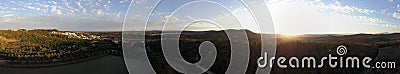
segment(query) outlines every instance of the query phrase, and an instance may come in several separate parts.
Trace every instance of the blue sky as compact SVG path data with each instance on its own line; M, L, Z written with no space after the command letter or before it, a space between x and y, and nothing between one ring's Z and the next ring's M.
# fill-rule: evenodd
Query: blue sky
M276 32L286 34L322 34L333 33L337 34L358 33L371 33L394 32L400 32L400 0L267 0L266 4L272 17ZM131 2L130 0L1 0L0 3L0 29L19 29L23 28L27 29L44 28L54 28L62 30L83 31L121 31L125 13ZM155 8L149 23L154 25L148 26L148 29L153 30L161 29L159 24L169 18L173 17L171 24L184 24L193 19L211 19L228 26L227 28L243 28L252 30L255 28L251 25L231 25L239 22L242 24L253 24L249 22L251 17L246 9L239 1L225 0L214 0L227 8L221 7L217 4L201 3L194 3L183 7L181 6L191 1L187 0L163 0L158 7ZM132 8L143 8L136 15L128 16L128 21L131 19L140 19L133 22L141 22L145 21L144 17L145 9L149 10L149 4L155 1L147 0L134 0ZM191 29L201 29L208 30L217 28L210 28L211 24L200 24ZM179 7L182 7L181 10L178 10L179 15L169 15ZM237 21L228 21L231 20L235 20L235 18L241 18ZM144 24L135 24L139 26Z
M116 31L121 30L122 21L126 11L130 4L130 0L0 0L0 25L1 25L0 29L31 29L44 28L65 30L82 31L103 31L101 30L110 31Z

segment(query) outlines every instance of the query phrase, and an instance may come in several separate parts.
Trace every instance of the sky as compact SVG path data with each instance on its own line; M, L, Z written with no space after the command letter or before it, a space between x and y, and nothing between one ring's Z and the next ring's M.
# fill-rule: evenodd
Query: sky
M132 22L124 25L133 28L127 30L140 30L144 28L147 30L153 30L168 29L173 30L180 26L192 30L210 30L243 28L257 31L260 29L255 27L251 13L239 0L209 0L215 2L192 2L189 0L166 0L160 1L158 5L152 7L158 0L133 0L133 3L129 0L0 0L0 29L36 29L40 28L57 29L71 31L121 31L125 17L126 12L129 7L131 13L128 13L125 22ZM270 13L276 33L285 34L345 34L368 33L400 32L400 0L268 0L265 3L269 9L265 11ZM141 24L141 22L146 22L148 19L148 24ZM146 15L147 13L152 13L148 18ZM262 3L253 3L256 5ZM188 26L181 26L183 25L190 25ZM132 3L130 8L130 3Z
M286 0L278 0L272 1L272 0L268 2L268 3L274 22L276 31L277 33L290 34L342 34L369 33L400 32L400 0L318 0L304 1L300 0L296 1Z
M0 29L6 30L11 29L56 29L70 31L119 31L121 30L123 18L130 3L130 0L0 0Z

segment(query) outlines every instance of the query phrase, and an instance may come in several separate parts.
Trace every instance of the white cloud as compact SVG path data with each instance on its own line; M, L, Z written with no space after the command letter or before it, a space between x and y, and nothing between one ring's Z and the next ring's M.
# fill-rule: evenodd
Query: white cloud
M388 10L389 9L383 9L379 12L382 14L386 14Z
M393 12L392 17L399 19L400 19L400 14L398 13L394 13Z
M81 17L83 16L77 16L73 15L69 16L61 16L63 15L57 16L38 15L32 16L17 16L10 14L11 15L3 16L3 18L0 18L0 25L4 26L0 28L1 29L18 29L23 28L27 29L44 28L53 28L63 30L84 31L120 31L122 27L122 18L118 18L114 16L92 16L84 18ZM101 18L103 19L98 19Z
M62 0L62 4L63 4L70 10L66 10L70 12L68 13L73 13L77 11L79 9L73 8L75 7L70 6L70 2L67 1L69 0Z
M397 12L400 12L400 3L396 5L396 8Z
M98 14L102 14L102 10L98 10L94 13Z
M129 0L121 0L120 3L121 4L129 3L131 1Z
M389 3L393 3L395 1L393 0L388 0Z
M339 12L346 13L346 14L353 13L358 13L369 14L375 12L374 10L360 8L352 6L344 5L345 6L341 5L340 6L340 2L336 2L335 4L327 4L319 2L311 2L313 3L308 3L308 5L315 6L322 9L327 9Z
M76 0L76 2L75 2L79 9L81 9L82 13L85 14L86 14L87 11L86 8L83 7L81 3L81 0Z
M147 0L132 0L132 3L135 4L143 4L147 2Z
M18 9L16 8L11 8L11 10L15 11L16 10Z
M237 8L233 10L229 11L226 8L216 6L213 8L202 9L200 8L196 10L209 10L209 12L199 12L201 13L195 12L190 12L190 10L193 10L197 8L191 8L191 6L187 6L182 8L175 12L176 15L170 16L159 17L156 21L160 21L155 23L154 20L150 20L149 24L151 25L156 24L160 24L158 25L150 26L147 28L162 27L164 26L162 25L167 18L171 18L168 21L167 26L163 29L170 30L176 30L181 29L177 26L187 25L186 30L194 30L198 31L211 30L232 29L245 29L243 28L250 29L250 27L253 31L253 27L257 27L252 18L252 16L248 10L244 8ZM168 12L154 12L157 14L153 14L153 16L157 16L167 14L172 14ZM208 14L217 15L215 16L198 16L198 14ZM157 29L151 29L154 30L162 30L159 28ZM214 10L223 10L217 12ZM213 22L215 23L209 23L211 22L209 21Z
M6 15L1 16L3 17L11 17L16 15L13 14L8 14Z
M26 8L31 9L37 9L34 7L30 6L26 6Z
M56 8L58 7L54 6L51 8L51 12L58 14L62 14L61 10L59 9Z
M367 9L363 9L355 7L350 6L346 6L334 5L336 4L340 4L340 2L334 3L334 4L312 3L301 1L291 1L285 0L280 2L270 3L269 7L275 26L276 32L280 33L289 34L317 33L357 33L364 32L362 33L380 32L389 30L387 29L381 29L381 27L387 27L392 28L398 27L381 19L365 16L359 16L348 14L349 13L354 13L369 14L374 12ZM328 9L336 12L328 11L322 11Z
M7 15L3 15L1 19L0 17L0 22L14 22L16 20L20 19L20 17L15 15L16 14L5 14Z
M24 1L12 0L12 5L4 5L3 2L0 2L0 9L0 25L1 25L0 29L15 29L24 28L28 29L43 28L54 28L62 30L90 31L111 31L109 30L117 31L121 30L123 19L122 15L123 9L120 11L109 11L114 1L108 0L73 0L51 1L40 1L30 0ZM18 15L21 14L29 14L24 10L30 10L29 13L33 15ZM125 5L126 7L129 5Z
M51 1L52 4L59 4L55 1Z

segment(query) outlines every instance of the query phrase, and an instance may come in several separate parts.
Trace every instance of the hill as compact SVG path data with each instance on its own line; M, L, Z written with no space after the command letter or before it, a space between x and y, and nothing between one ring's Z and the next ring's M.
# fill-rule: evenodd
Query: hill
M16 31L12 30L0 30L0 66L9 67L36 67L51 66L71 63L78 62L95 58L110 54L113 55L117 55L121 56L122 52L120 44L116 43L111 39L106 37L102 38L91 33L82 33L52 30L20 30Z

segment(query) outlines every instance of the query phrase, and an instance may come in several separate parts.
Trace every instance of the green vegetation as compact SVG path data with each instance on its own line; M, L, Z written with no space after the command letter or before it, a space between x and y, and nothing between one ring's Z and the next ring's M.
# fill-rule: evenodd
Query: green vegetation
M74 32L78 36L83 35L87 36L91 35L100 36L103 38L97 39L86 39L51 33L55 30L24 30L18 31L4 30L0 32L0 66L11 67L34 67L53 66L79 62L95 59L108 55L122 56L121 42L121 32ZM276 56L291 57L296 57L313 56L317 58L328 55L329 54L336 55L336 47L340 45L344 45L348 48L348 52L345 56L349 56L370 57L374 59L373 61L392 61L399 62L398 54L400 46L400 34L363 34L359 35L305 35L293 37L277 37L277 47ZM206 73L225 73L225 72L229 66L231 55L236 55L231 53L230 42L231 41L239 44L249 40L250 50L250 57L247 71L245 72L251 74L255 72L258 67L256 61L260 57L261 41L260 36L269 34L259 34L247 31L248 40L229 40L225 32L221 31L212 31L194 32L184 31L179 40L180 52L185 60L192 63L198 62L201 58L199 54L198 48L201 43L205 41L209 41L213 43L217 49L217 58L214 64ZM169 66L163 54L161 46L161 39L160 32L155 31L147 33L145 42L147 55L154 69L158 73L179 73ZM398 64L396 69L368 69L364 68L354 69L344 69L330 68L326 66L319 69L296 69L288 68L284 69L274 66L271 73L284 73L290 74L294 73L299 74L317 74L326 73L330 74L343 73L399 73L400 69ZM383 50L389 50L391 51L380 52ZM54 31L62 33L63 32L62 31Z
M57 63L62 64L77 62L87 60L91 58L99 57L105 55L116 53L118 53L114 55L121 55L121 48L118 44L114 43L110 40L100 39L89 39L75 38L71 38L71 36L65 35L55 34L51 32L62 32L55 30L21 30L17 31L7 30L0 30L0 60L4 60L6 61L5 64L1 64L1 61L0 62L0 66L13 67L31 67L52 66L47 64L57 65ZM76 33L79 35L88 35L91 33Z

